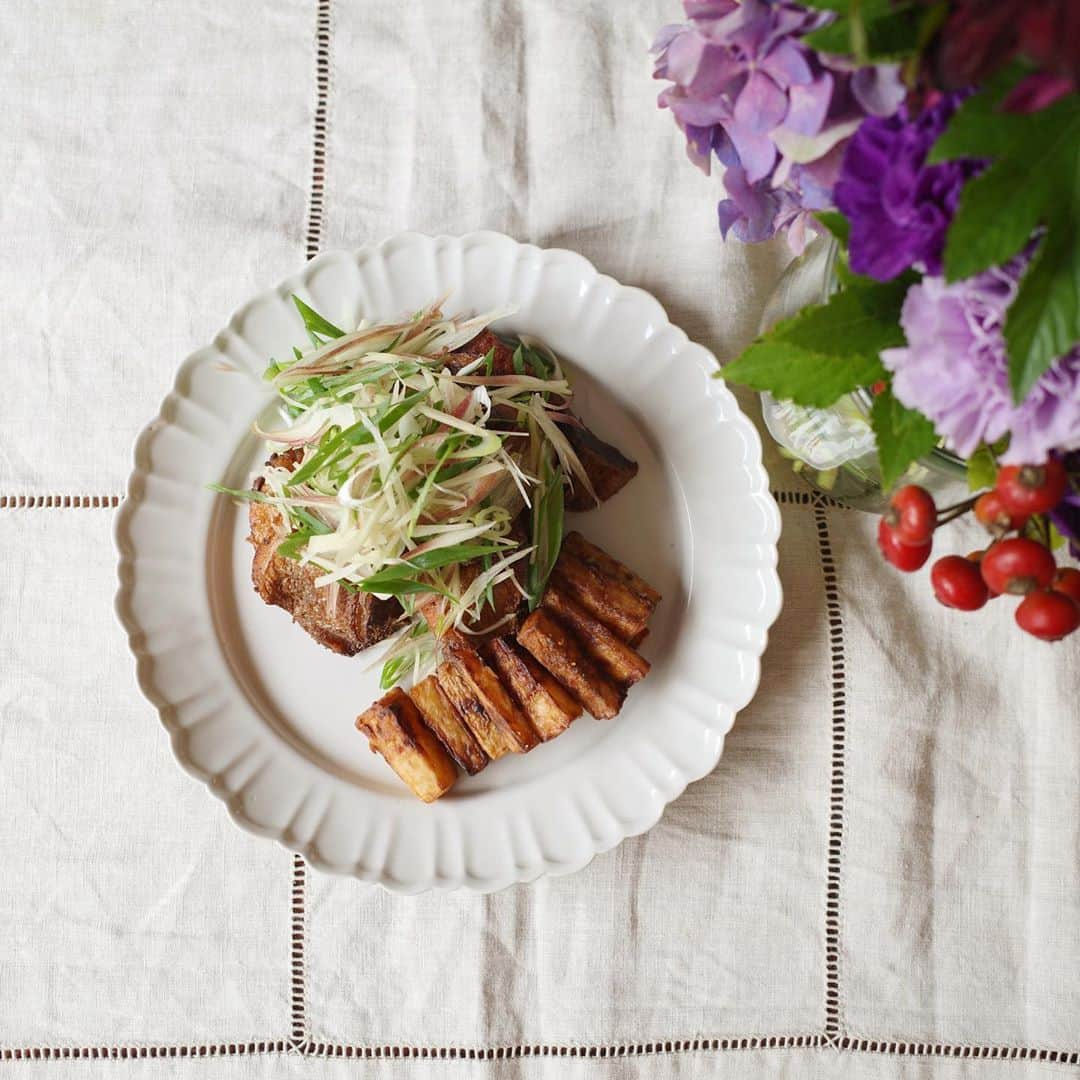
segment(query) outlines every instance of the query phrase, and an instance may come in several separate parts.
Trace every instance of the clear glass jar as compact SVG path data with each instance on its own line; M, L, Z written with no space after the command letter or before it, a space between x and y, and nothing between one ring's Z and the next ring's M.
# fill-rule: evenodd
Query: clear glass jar
M872 397L866 389L845 396L828 408L820 409L779 402L766 392L761 395L764 422L784 457L789 459L795 472L814 487L848 506L878 512L885 504L873 433L868 420ZM766 304L760 327L761 333L810 304L824 302L837 288L835 266L840 247L831 236L819 236L788 266ZM910 467L903 481L919 483L938 495L962 498L967 485L964 462L940 447Z

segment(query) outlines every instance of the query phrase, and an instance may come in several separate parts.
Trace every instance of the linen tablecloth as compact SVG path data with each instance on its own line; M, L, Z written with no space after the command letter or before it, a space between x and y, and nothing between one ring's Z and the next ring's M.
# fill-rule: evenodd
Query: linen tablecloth
M311 870L283 849L239 831L199 784L177 768L153 709L141 699L111 603L116 584L111 531L137 429L153 415L182 357L211 338L234 307L323 249L369 243L406 228L453 233L487 226L544 246L571 246L618 279L654 291L678 324L725 359L748 340L787 254L783 247L722 244L715 223L717 184L688 165L671 118L657 111L646 50L657 27L680 16L676 0L414 0L187 1L20 0L0 6L0 171L2 379L0 445L0 1071L10 1076L375 1077L989 1076L1076 1074L1080 1065L1080 672L1075 645L1051 648L1017 634L1003 600L970 617L936 607L923 573L907 580L881 565L870 519L803 490L774 451L766 452L783 519L781 569L786 601L764 662L761 692L736 723L719 768L670 807L661 824L575 874L483 897L465 893L404 898ZM958 530L955 551L977 543Z

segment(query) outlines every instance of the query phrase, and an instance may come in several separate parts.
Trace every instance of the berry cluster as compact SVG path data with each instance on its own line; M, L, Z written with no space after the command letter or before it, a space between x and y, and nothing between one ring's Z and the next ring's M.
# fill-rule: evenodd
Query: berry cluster
M936 560L931 569L931 582L937 599L946 607L973 612L1004 593L1023 596L1014 616L1021 629L1044 641L1058 641L1080 628L1080 570L1058 566L1047 542L1048 534L1040 516L1053 509L1064 496L1069 479L1061 462L1052 458L1043 466L1011 466L1000 468L994 488L964 502L939 511L931 494L919 485L908 485L895 492L878 526L878 544L885 558L901 571L910 572L921 568L930 557L935 529L971 510L994 539L987 548L964 556L948 555Z

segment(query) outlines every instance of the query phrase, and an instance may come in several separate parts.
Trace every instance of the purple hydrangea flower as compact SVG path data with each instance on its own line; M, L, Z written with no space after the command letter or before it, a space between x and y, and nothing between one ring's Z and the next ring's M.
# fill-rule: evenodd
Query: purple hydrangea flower
M942 96L938 102L913 118L903 106L893 117L867 117L847 145L834 193L836 205L851 221L849 256L852 270L882 281L891 279L913 265L933 275L941 274L946 232L954 214L963 184L984 167L981 161L962 159L927 166L926 156L965 95L956 93Z
M1062 536L1068 538L1070 554L1080 561L1080 491L1070 489L1049 516ZM1061 456L1067 472L1070 476L1080 477L1080 452L1073 452Z
M1005 313L1017 293L1018 282L1030 256L1026 254L1005 265L951 285L938 277L927 277L908 291L900 317L908 346L882 351L882 362L893 374L893 390L900 402L926 415L950 448L966 459L981 442L993 443L1008 434L1011 442L1000 460L1007 464L1043 464L1052 450L1066 451L1080 448L1080 345L1055 361L1019 405L1013 401L1009 385L1006 346L1002 330Z
M674 83L660 94L659 105L670 108L686 136L690 159L708 174L713 156L729 169L724 181L729 195L719 206L720 228L746 240L763 240L778 230L804 224L809 211L831 205L831 190L839 165L839 147L867 114L886 115L897 108L905 94L895 65L859 69L845 59L822 56L803 44L800 37L833 19L832 13L810 10L787 0L683 0L689 23L662 28L652 48L657 56L654 76Z

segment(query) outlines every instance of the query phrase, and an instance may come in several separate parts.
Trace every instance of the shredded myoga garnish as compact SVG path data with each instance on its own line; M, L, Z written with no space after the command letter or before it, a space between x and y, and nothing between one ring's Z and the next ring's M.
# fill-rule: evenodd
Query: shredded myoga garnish
M493 374L494 348L453 372L446 364L447 355L511 312L498 310L468 318L444 316L440 300L402 323L361 325L346 333L294 296L313 344L284 362L271 362L264 375L281 397L284 427L253 429L275 451L292 451L292 468L267 464L260 490L239 491L212 484L214 490L239 498L274 504L287 518L290 530L277 553L323 571L315 583L328 588L328 603L335 604L338 588L397 598L404 611L401 629L382 658L382 686L387 689L405 677L422 678L438 659L437 639L419 604L442 597L438 634L451 629L473 634L494 629L493 589L512 581L532 609L540 598L558 554L562 537L564 485L592 485L560 426L577 423L568 410L573 394L559 358L541 343L523 338L514 350L512 374ZM531 527L523 540L513 526L524 510Z

